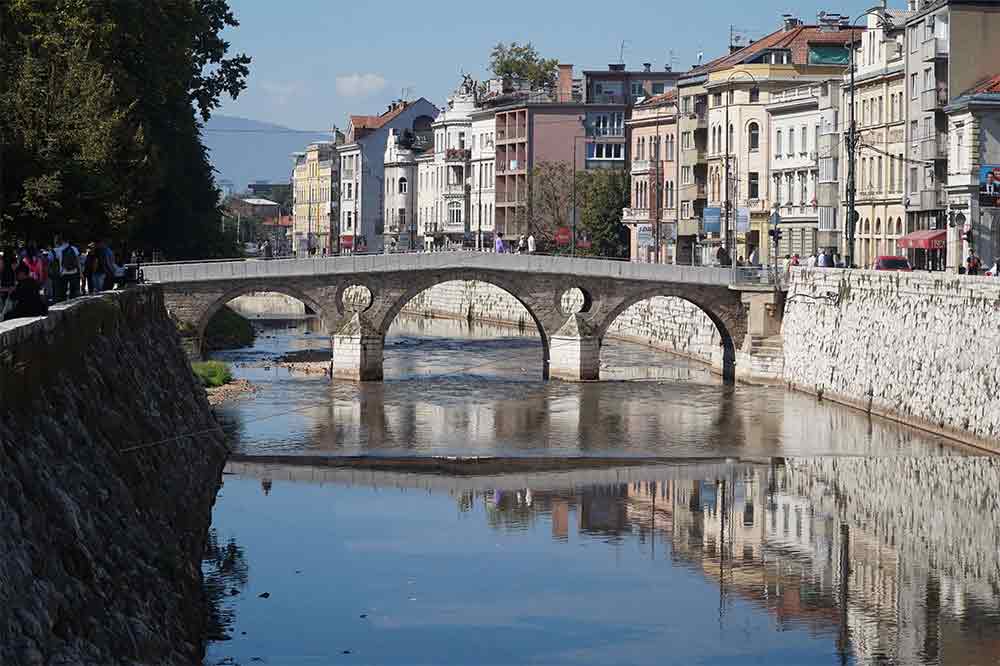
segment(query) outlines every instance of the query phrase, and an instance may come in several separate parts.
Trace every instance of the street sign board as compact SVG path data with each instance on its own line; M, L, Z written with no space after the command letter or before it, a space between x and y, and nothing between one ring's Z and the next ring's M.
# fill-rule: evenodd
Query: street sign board
M721 234L721 207L706 207L703 211L703 231L707 233Z
M736 233L748 233L750 230L750 218L751 220L750 209L747 207L737 207L736 226Z
M639 247L652 247L654 243L653 238L652 224L639 224L637 227L637 243Z

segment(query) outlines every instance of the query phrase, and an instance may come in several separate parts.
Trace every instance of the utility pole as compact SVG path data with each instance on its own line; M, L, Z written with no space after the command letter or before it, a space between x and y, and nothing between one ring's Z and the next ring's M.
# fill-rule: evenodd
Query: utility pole
M856 195L856 147L857 143L855 111L855 49L854 30L852 24L850 47L850 84L849 121L848 136L846 144L848 155L847 212L845 219L846 245L845 252L845 267L849 268L853 266L854 232L856 213L855 207Z
M855 209L856 203L856 153L859 140L856 127L855 100L856 40L856 25L859 20L870 15L876 17L879 29L886 30L893 28L892 20L886 16L884 2L882 7L876 7L861 14L850 25L851 32L849 61L850 77L849 125L846 146L848 153L847 211L845 218L846 247L845 252L845 266L850 269L853 265L853 259L855 228L856 223L859 216Z

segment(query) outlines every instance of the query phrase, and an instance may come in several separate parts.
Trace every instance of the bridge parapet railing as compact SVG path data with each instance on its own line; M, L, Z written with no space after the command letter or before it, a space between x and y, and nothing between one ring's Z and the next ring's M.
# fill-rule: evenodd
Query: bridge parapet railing
M729 267L639 263L605 258L531 254L520 255L470 251L414 252L261 260L235 260L216 262L157 264L144 265L145 278L150 282L174 283L240 279L276 279L297 277L422 270L455 269L491 270L644 281L685 283L694 285L725 286L731 283L733 276ZM742 279L761 283L761 278L748 272Z

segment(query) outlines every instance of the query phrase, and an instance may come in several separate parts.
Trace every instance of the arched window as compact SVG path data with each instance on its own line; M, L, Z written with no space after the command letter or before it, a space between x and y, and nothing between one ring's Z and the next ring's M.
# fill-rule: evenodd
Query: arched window
M451 202L448 206L448 215L449 223L453 225L462 225L462 204L459 202Z
M728 128L728 149L727 147L728 152L732 153L734 149L734 127L731 123Z
M748 128L748 136L749 150L755 151L759 149L759 125L755 122L751 122Z
M775 148L774 152L775 156L780 156L782 153L782 132L780 129L776 131Z
M400 178L398 182L398 192L403 194L407 193L408 189L407 178Z
M902 236L904 232L903 229L903 221L901 217L897 217L896 230L897 235Z
M877 218L875 222L875 235L877 236L881 236L882 232L882 226L881 219Z

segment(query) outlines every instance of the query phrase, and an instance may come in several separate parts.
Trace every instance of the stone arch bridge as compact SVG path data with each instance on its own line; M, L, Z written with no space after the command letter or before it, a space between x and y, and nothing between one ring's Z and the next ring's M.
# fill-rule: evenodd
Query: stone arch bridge
M384 336L398 313L417 294L438 284L455 280L484 281L506 290L524 306L537 327L544 348L543 376L574 380L599 379L601 341L614 319L631 305L654 296L682 297L704 311L719 329L721 341L721 372L727 381L752 374L747 366L752 352L752 328L773 328L780 317L776 312L773 288L759 283L730 285L730 269L632 263L595 259L465 252L373 255L301 259L162 264L144 266L145 279L162 285L167 309L177 323L190 354L200 357L204 332L211 317L228 301L251 292L279 292L301 300L320 317L333 340L333 376L361 381L381 381ZM564 294L575 287L576 301L577 307L564 306Z

